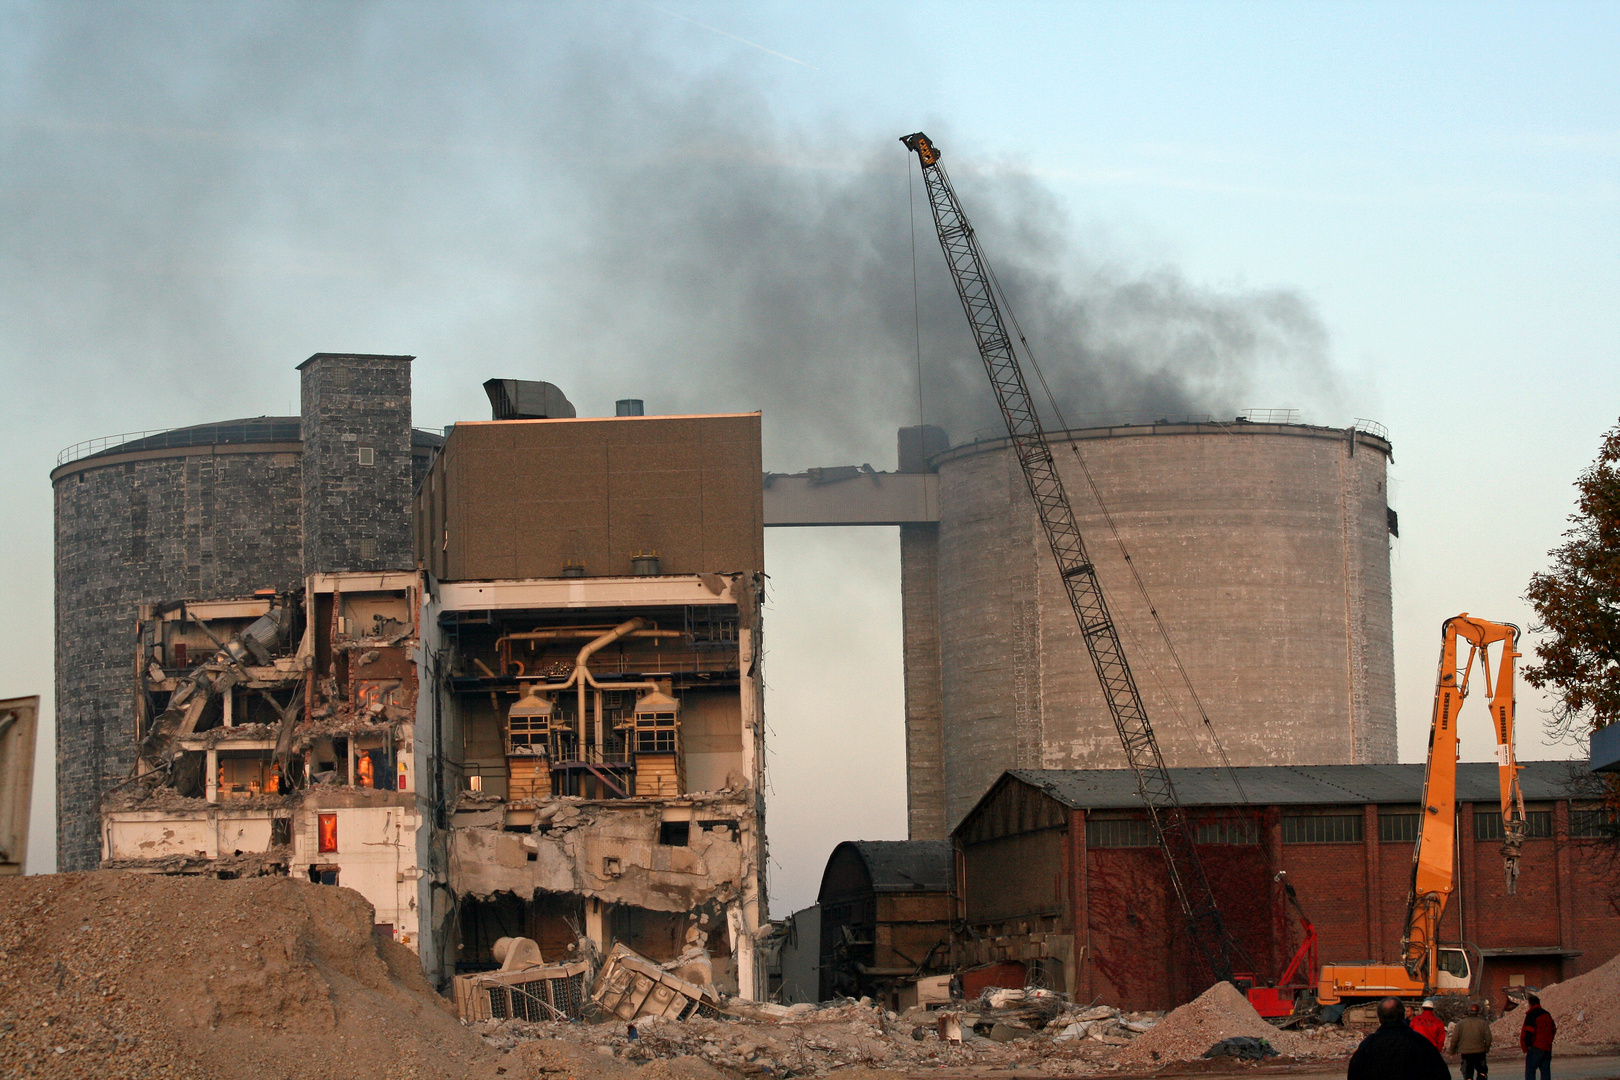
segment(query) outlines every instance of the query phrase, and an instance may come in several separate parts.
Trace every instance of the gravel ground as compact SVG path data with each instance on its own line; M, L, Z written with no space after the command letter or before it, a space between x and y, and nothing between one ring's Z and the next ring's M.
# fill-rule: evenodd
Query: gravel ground
M1581 976L1545 987L1540 992L1542 1006L1550 1012L1558 1027L1554 1048L1555 1055L1578 1047L1587 1050L1620 1047L1620 955ZM1517 1049L1525 1007L1521 1006L1501 1016L1493 1025L1493 1045Z
M414 954L372 934L372 908L355 892L280 877L229 881L107 872L0 879L0 1076L240 1080L287 1077L301 1080L494 1078L500 1056L458 1022L447 1004L427 987Z

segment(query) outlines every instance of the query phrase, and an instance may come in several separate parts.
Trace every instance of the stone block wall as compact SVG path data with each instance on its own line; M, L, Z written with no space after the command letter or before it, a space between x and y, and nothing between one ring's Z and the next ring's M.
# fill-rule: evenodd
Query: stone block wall
M318 353L300 365L303 460L304 573L411 569L414 565L410 500L413 492L410 356Z
M57 470L53 482L55 500L57 803L58 869L65 871L95 868L100 858L99 802L103 793L129 775L134 761L134 627L140 604L182 598L240 596L261 588L291 589L299 585L301 549L301 456L296 444L197 446L88 459Z

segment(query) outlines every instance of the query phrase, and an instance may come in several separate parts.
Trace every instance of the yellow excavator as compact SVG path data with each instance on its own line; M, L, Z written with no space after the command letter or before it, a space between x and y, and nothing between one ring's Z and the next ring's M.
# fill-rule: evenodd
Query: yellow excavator
M1471 995L1482 965L1478 950L1463 943L1441 944L1438 937L1441 920L1454 887L1456 852L1456 768L1458 756L1457 713L1467 693L1476 657L1491 696L1490 711L1496 734L1506 891L1515 894L1520 855L1527 829L1514 749L1514 662L1521 654L1517 651L1518 627L1473 618L1465 613L1445 621L1423 794L1421 825L1415 846L1400 964L1322 965L1317 996L1319 1005L1354 1004L1388 996L1407 998ZM1494 682L1489 663L1489 648L1501 645ZM1460 641L1469 644L1468 658L1459 671L1457 660Z

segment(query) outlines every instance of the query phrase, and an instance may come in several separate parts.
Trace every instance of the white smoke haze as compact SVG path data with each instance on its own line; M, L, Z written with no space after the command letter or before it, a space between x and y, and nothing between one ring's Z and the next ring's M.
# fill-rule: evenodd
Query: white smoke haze
M1297 405L1332 423L1337 399L1323 326L1309 301L1290 292L1204 286L1136 254L1129 239L1087 222L1084 236L1051 190L931 116L836 113L791 120L777 104L783 62L758 50L680 51L667 43L690 28L644 4L226 4L15 3L0 10L0 369L16 420L6 433L6 591L16 615L0 633L11 692L50 692L51 512L46 476L61 446L98 435L296 410L295 364L314 351L413 353L417 423L427 427L488 415L478 384L488 377L544 378L561 385L585 415L610 414L615 397L643 397L653 413L764 410L767 469L861 462L892 468L896 427L918 422L917 327L921 330L923 418L961 440L1000 422L936 242L914 160L896 140L919 126L933 136L1070 421L1099 413L1231 415L1251 405ZM899 754L897 602L891 541L859 541L857 565L829 538L772 541L808 567L846 567L839 617L859 617L867 655L890 649L847 713L884 732L883 753ZM772 837L798 900L813 890L826 852L839 838L894 836L898 789L861 799L830 792L773 804ZM778 791L790 786L796 746L788 716L826 717L828 701L796 704L796 680L825 689L823 648L839 621L818 609L806 627L779 635L771 668ZM791 567L777 565L776 619L792 619ZM858 818L876 799L888 824L862 830ZM911 210L920 290L913 310Z

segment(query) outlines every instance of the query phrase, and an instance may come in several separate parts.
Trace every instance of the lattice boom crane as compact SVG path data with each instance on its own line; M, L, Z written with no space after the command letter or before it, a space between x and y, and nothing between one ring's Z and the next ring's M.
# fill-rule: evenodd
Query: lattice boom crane
M1196 849L1193 828L1179 802L1077 523L998 302L997 287L934 144L920 131L899 140L917 155L941 246L1091 659L1167 865L1168 876L1195 941L1217 981L1231 980L1237 967L1253 968L1224 923Z

